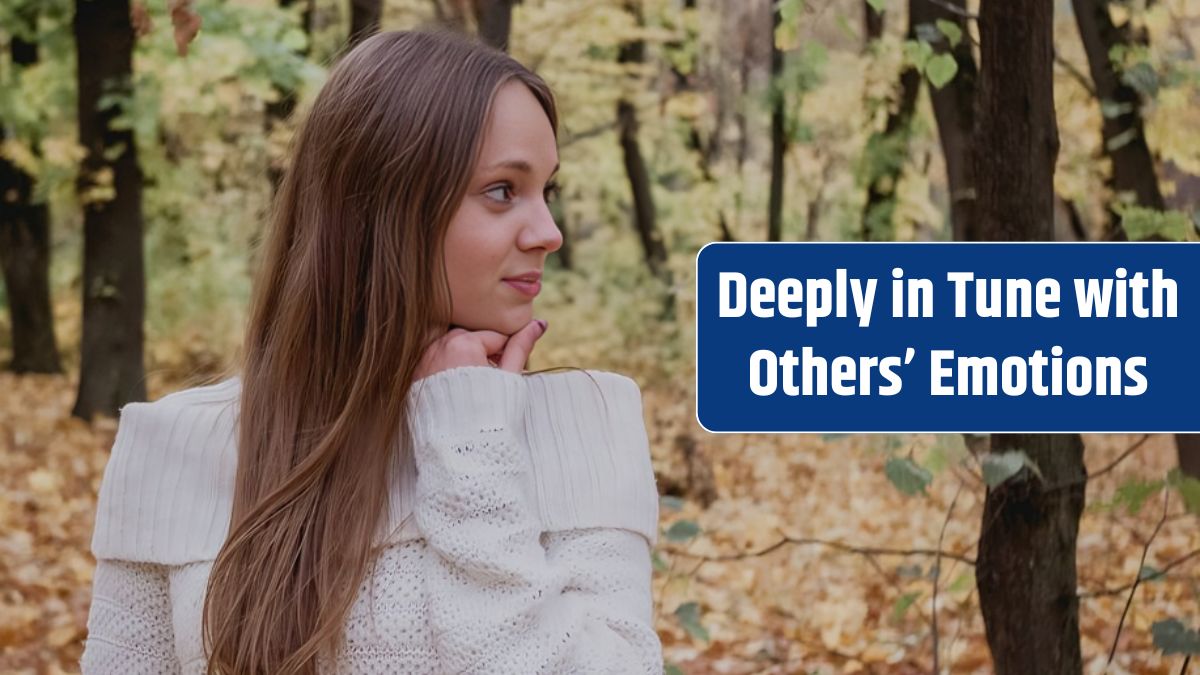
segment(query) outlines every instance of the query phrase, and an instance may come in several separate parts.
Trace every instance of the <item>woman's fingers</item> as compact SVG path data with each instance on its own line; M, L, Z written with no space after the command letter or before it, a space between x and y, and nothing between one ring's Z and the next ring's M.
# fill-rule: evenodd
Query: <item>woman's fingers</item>
M511 338L505 334L495 331L485 330L466 332L476 340L483 348L483 356L486 362L488 356L502 352L508 342Z
M444 336L433 343L417 369L416 380L442 371L461 366L482 365L493 365L505 370L518 373L522 371L536 342L545 331L545 321L534 320L512 336L492 330L470 330L453 326Z
M532 320L529 324L509 338L499 362L499 368L517 373L521 372L536 342L544 333L544 323L539 320Z

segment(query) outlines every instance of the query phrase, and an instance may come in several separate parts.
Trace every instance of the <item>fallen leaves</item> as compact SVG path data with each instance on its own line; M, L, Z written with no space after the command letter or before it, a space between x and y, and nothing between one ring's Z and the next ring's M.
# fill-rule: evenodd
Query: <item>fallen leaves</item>
M685 673L927 673L931 666L932 556L862 556L826 546L785 545L766 555L728 562L698 562L663 552L666 564L653 576L658 628L667 657ZM92 427L69 416L75 384L69 377L0 375L0 672L75 672L86 634L94 561L89 551L96 496L116 429L115 420L99 418ZM936 472L924 495L907 496L890 483L884 469L890 455L879 436L709 435L697 430L698 447L712 460L719 498L706 510L688 500L662 511L664 531L677 522L695 522L699 534L669 544L699 555L757 552L778 541L778 533L880 548L934 548L957 481L949 470ZM1165 673L1179 664L1153 647L1151 631L1156 621L1195 614L1194 582L1198 567L1189 563L1139 585L1110 673ZM1080 591L1122 587L1136 576L1142 544L1162 512L1149 507L1132 516L1119 509L1086 511L1081 526L1078 550ZM938 599L939 645L942 667L953 673L990 673L991 662L969 564L943 558ZM666 474L679 469L670 454L676 434L696 423L677 393L647 388L643 391L656 469ZM1126 596L1117 593L1081 599L1081 641L1088 672L1103 666ZM1089 504L1111 500L1116 487L1132 475L1160 476L1175 464L1171 438L1154 435L1139 452L1088 487ZM943 549L973 555L982 507L982 485L964 489L945 534ZM1145 564L1156 569L1200 546L1200 535L1193 516L1169 518L1153 544ZM1119 456L1138 436L1085 436L1088 463L1099 468ZM903 450L924 463L940 446L934 437L913 437ZM696 639L681 623L675 611L691 601L683 616L709 635L710 642ZM165 382L154 388L169 392L179 387Z
M875 435L832 437L792 434L705 434L676 402L689 399L688 392L644 390L644 403L658 472L674 481L681 461L663 452L678 433L696 433L698 451L711 460L719 498L706 510L684 498L680 510L662 509L663 529L685 519L699 523L702 532L685 546L665 541L658 548L667 565L655 573L655 591L665 655L685 673L773 674L796 673L929 673L932 667L933 556L863 556L827 546L783 546L766 555L727 562L706 562L690 575L697 562L665 552L680 547L695 555L722 555L762 550L779 540L777 527L791 536L881 548L935 548L945 515L959 482L952 470L957 454L920 489L907 496L890 481L885 469L890 458L912 456L925 467L933 456L950 452L945 438L926 435L896 439ZM1082 519L1077 557L1081 592L1129 584L1137 573L1141 548L1162 512L1149 507L1134 516L1122 510L1090 509ZM1180 658L1163 656L1152 644L1151 626L1162 618L1195 615L1194 581L1200 574L1200 560L1139 586L1110 673L1156 673L1179 669ZM992 665L970 564L942 558L937 602L940 663L944 673L991 673ZM1155 434L1136 454L1088 486L1088 504L1106 502L1131 475L1160 476L1175 464L1172 438ZM1120 594L1080 600L1081 645L1089 673L1107 658L1126 596ZM974 557L982 513L984 484L971 481L963 488L941 548ZM1200 535L1193 515L1171 518L1155 540L1146 563L1156 568L1200 546ZM1086 460L1091 467L1108 466L1140 435L1085 435ZM684 602L697 602L700 622L713 636L711 644L696 640L672 620L671 612ZM760 652L769 643L770 659Z

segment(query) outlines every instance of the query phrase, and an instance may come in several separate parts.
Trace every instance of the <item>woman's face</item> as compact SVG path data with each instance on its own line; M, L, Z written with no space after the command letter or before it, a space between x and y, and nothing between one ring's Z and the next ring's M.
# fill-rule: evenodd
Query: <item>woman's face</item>
M463 199L449 225L445 247L445 259L453 304L452 324L470 330L492 330L511 335L525 326L533 317L533 301L540 287L540 277L547 255L561 247L562 237L547 206L558 164L555 136L545 112L528 88L518 81L509 81L498 90L485 128L482 148ZM530 283L510 280L529 276L536 279Z

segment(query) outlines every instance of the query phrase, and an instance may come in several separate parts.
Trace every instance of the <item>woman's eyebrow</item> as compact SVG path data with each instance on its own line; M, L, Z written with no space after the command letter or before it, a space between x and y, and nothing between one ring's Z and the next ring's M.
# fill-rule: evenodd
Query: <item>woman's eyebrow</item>
M527 161L520 159L511 159L507 160L503 160L492 165L487 168L489 171L501 168L508 168L529 174L533 173L532 167ZM552 177L559 169L559 164L557 162L551 172Z

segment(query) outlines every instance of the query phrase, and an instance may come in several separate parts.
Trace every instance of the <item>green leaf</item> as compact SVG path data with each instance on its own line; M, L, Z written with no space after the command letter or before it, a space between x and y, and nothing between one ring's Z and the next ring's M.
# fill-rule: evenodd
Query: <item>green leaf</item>
M1022 468L1027 467L1040 478L1042 477L1040 470L1024 452L1019 450L1011 450L999 454L991 453L984 455L982 462L982 472L983 478L988 487L994 488L1017 474Z
M1155 622L1151 628L1153 639L1153 644L1162 651L1164 655L1179 654L1200 654L1200 635L1194 630L1189 629L1177 619L1172 618Z
M1186 475L1179 468L1174 468L1168 474L1167 481L1169 485L1176 489L1183 499L1186 510L1194 514L1200 515L1200 480Z
M1187 241L1195 228L1188 214L1176 210L1159 211L1134 205L1118 204L1113 207L1121 218L1121 225L1131 240L1140 240L1156 237L1172 241Z
M804 0L779 0L779 7L781 24L790 24L794 23L805 6Z
M1152 566L1148 565L1144 565L1139 572L1138 578L1142 581L1153 581L1162 578L1163 572Z
M664 666L663 675L686 675L676 664L672 663L665 663Z
M685 503L683 499L679 497L670 495L664 495L660 497L660 504L669 510L678 511L682 509Z
M1134 110L1134 106L1129 103L1122 103L1108 99L1101 100L1101 109L1103 117L1107 119L1114 119L1119 117Z
M962 30L957 24L951 21L943 19L937 19L936 24L938 30L948 39L951 48L955 47L962 41Z
M877 13L882 13L885 9L886 4L886 0L866 0L868 5Z
M669 541L678 542L685 542L696 536L700 531L699 525L693 521L687 520L680 520L672 524L668 529L665 536Z
M962 434L939 434L934 444L924 459L923 466L935 475L943 471L951 464L963 460L968 454Z
M679 605L676 609L674 614L686 632L693 637L708 642L710 639L709 633L700 622L700 612L698 603L694 602L689 602Z
M308 40L306 33L299 28L290 28L284 32L280 39L279 44L283 47L291 51L298 52L302 51L307 46Z
M1121 76L1123 82L1145 96L1152 98L1157 94L1160 86L1158 74L1150 64L1143 61L1134 64L1125 69Z
M898 622L903 618L907 611L921 595L920 592L910 592L902 595L897 599L892 609L892 620Z
M965 591L971 588L974 584L975 578L972 572L969 570L962 573L952 582L947 586L946 591L952 593L957 593Z
M926 487L932 479L932 474L927 470L910 459L893 457L888 460L885 466L885 473L888 479L902 492L907 495L915 495L919 493L924 493Z
M940 89L952 80L958 69L958 65L953 55L949 53L942 53L931 57L927 62L925 68L925 73L932 85L938 89Z
M928 61L933 54L933 48L927 41L919 40L907 40L903 45L903 52L906 62L910 64L923 74Z
M652 555L652 562L654 569L660 572L668 572L669 567L656 550Z
M920 23L914 27L914 33L919 41L932 45L941 42L943 38L942 34L935 24L931 23Z
M1159 480L1147 482L1139 478L1132 478L1118 486L1112 502L1112 506L1125 506L1127 512L1131 515L1137 515L1148 498L1155 494L1164 487L1163 481Z
M1117 135L1109 139L1106 143L1106 148L1109 152L1113 152L1123 147L1137 138L1137 130L1133 128L1129 128Z

